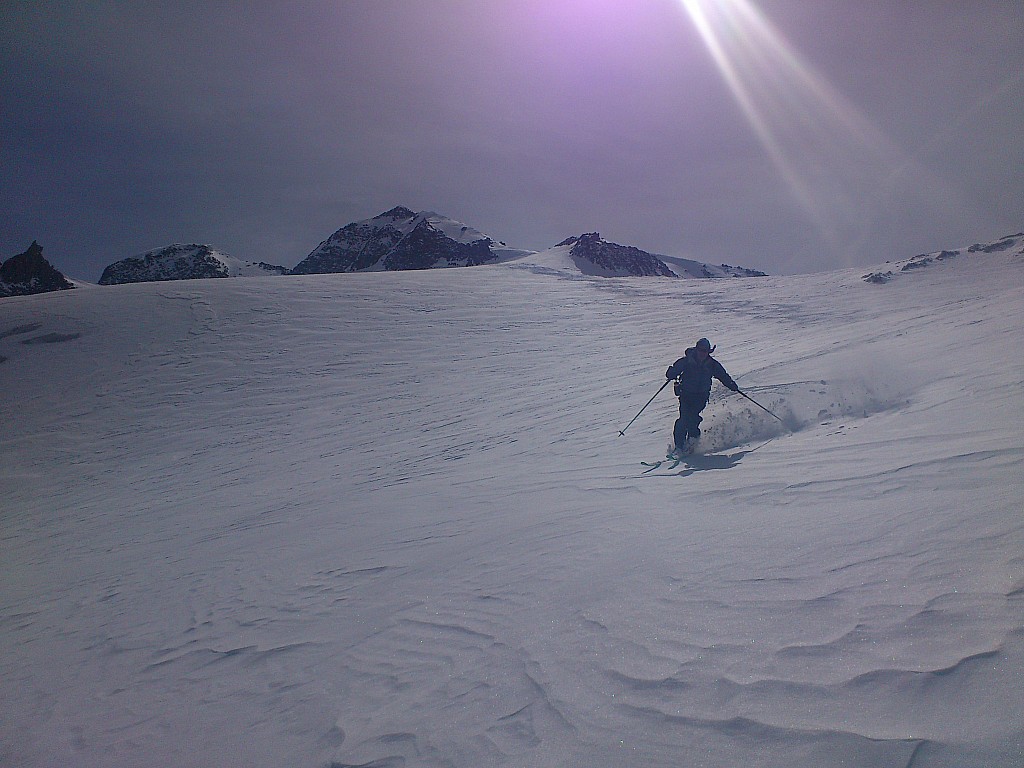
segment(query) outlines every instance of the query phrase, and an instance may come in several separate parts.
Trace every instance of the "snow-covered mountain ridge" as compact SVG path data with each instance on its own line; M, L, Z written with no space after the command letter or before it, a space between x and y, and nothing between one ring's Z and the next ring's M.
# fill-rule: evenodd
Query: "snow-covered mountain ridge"
M890 267L884 271L869 272L862 277L865 282L880 284L886 283L903 273L912 272L961 256L972 254L992 254L1011 250L1018 259L1024 258L1024 232L1004 237L990 243L977 243L970 246L954 250L944 250L915 256L894 262L886 262Z
M552 248L539 253L511 248L467 225L432 212L416 212L400 206L372 218L347 225L335 233L292 270L293 274L421 269L474 266L506 262L518 267L546 267L591 276L614 277L641 276L674 277L764 276L759 271L724 266L716 267L689 260L657 256L635 248L605 241L596 232L568 238ZM666 262L675 262L674 269Z
M533 251L512 248L468 225L431 211L415 212L402 205L372 218L347 224L324 241L292 269L240 262L206 245L173 245L115 263L105 270L100 280L101 284L264 274L316 274L346 272L414 270L477 266L526 259L535 255ZM762 272L725 265L714 266L690 260L654 255L631 246L624 246L602 240L596 232L567 239L554 248L572 246L566 266L573 272L594 276L615 277L634 276L685 277L764 276Z
M603 240L597 232L571 237L551 248L540 252L511 248L469 226L433 212L416 213L400 205L381 215L340 228L292 270L281 266L240 260L206 244L173 244L113 263L105 269L99 281L101 285L208 278L371 271L390 271L475 266L500 263L533 270L606 277L645 276L703 278L740 277L766 277L764 272L726 264L714 265L690 259L656 254ZM884 283L901 274L965 254L996 252L1024 245L1024 232L989 243L979 243L955 250L944 250L903 259L862 276L866 282ZM44 260L35 260L42 272L28 281L0 279L0 297L89 285L67 279ZM9 272L27 256L22 254L5 262Z
M510 262L510 266L554 273L607 277L683 277L687 278L766 277L764 272L726 265L715 266L698 261L652 254L635 247L622 245L604 240L599 233L586 233L567 239L547 250L519 257Z
M288 273L286 268L267 264L244 261L228 255L204 244L173 244L110 264L103 272L99 281L102 286L127 283L249 276L281 275Z

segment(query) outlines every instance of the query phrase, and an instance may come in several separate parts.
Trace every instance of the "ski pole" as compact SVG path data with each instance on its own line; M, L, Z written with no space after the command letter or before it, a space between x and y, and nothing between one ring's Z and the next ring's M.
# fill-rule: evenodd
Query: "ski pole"
M673 379L667 379L663 385L658 390L655 394L643 407L623 429L619 431L619 436L624 436L624 433L628 428L653 401L657 396Z
M745 393L738 389L737 388L736 392L744 397L749 400L760 408L768 413L773 417L783 423L783 420L774 413L764 406L762 405Z

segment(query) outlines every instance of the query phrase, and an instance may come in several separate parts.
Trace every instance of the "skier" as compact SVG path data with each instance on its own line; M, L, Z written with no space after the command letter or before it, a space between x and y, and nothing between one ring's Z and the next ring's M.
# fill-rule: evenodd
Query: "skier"
M679 417L673 426L674 448L672 453L677 456L693 453L701 433L699 425L702 420L701 412L707 404L712 386L712 378L716 378L732 392L738 391L738 386L721 364L710 355L715 349L707 338L700 338L693 347L686 349L683 356L671 365L666 372L667 380L676 379L675 393L679 398Z

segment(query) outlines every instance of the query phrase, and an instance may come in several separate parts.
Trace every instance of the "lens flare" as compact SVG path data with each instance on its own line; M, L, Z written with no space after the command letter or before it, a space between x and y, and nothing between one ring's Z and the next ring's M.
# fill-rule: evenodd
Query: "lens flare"
M895 198L898 174L900 184L916 187L916 194L927 188L949 195L945 185L933 178L873 126L817 72L791 46L749 0L682 0L685 8L751 128L799 206L814 225L827 248L836 254L853 251L867 232L877 229L877 218L893 215L887 202Z

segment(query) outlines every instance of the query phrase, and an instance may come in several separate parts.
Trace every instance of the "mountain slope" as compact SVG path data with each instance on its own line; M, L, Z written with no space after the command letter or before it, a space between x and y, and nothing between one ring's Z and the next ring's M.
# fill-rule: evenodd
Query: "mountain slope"
M1024 421L1020 399L1024 270L1020 252L1012 249L944 260L880 288L854 271L752 280L561 279L503 265L458 270L138 284L16 298L0 303L0 371L4 380L0 523L0 764L23 766L485 766L710 766L1004 768L1017 767L1024 733L1024 522ZM705 455L645 474L640 462L662 456L677 408L667 391L620 438L620 430L662 384L665 367L701 335L718 345L716 356L750 395L786 418L785 431L749 403L716 386L705 414Z
M282 275L287 272L286 268L267 264L243 261L223 253L207 245L197 244L173 244L118 261L105 268L99 280L100 285L110 285L128 283L229 277Z
M610 277L645 276L675 277L674 273L658 258L646 252L634 247L620 245L603 240L598 233L590 233L568 239L555 247L571 246L568 255L583 274Z
M901 274L912 272L961 256L972 254L994 254L1008 251L1015 254L1020 258L1024 250L1024 232L1006 236L992 243L978 243L967 247L954 250L943 250L927 254L922 254L898 261L893 264L887 261L887 270L870 272L862 277L866 282L879 284L888 282Z
M541 272L604 277L675 277L698 278L738 277L765 277L764 272L725 265L718 267L691 260L652 254L632 246L626 246L604 240L599 233L586 233L577 237L571 237L548 250L523 255L510 262L510 266Z
M689 259L660 255L658 258L665 262L676 274L682 277L703 278L746 277L766 277L766 273L753 269L725 264L713 265Z

